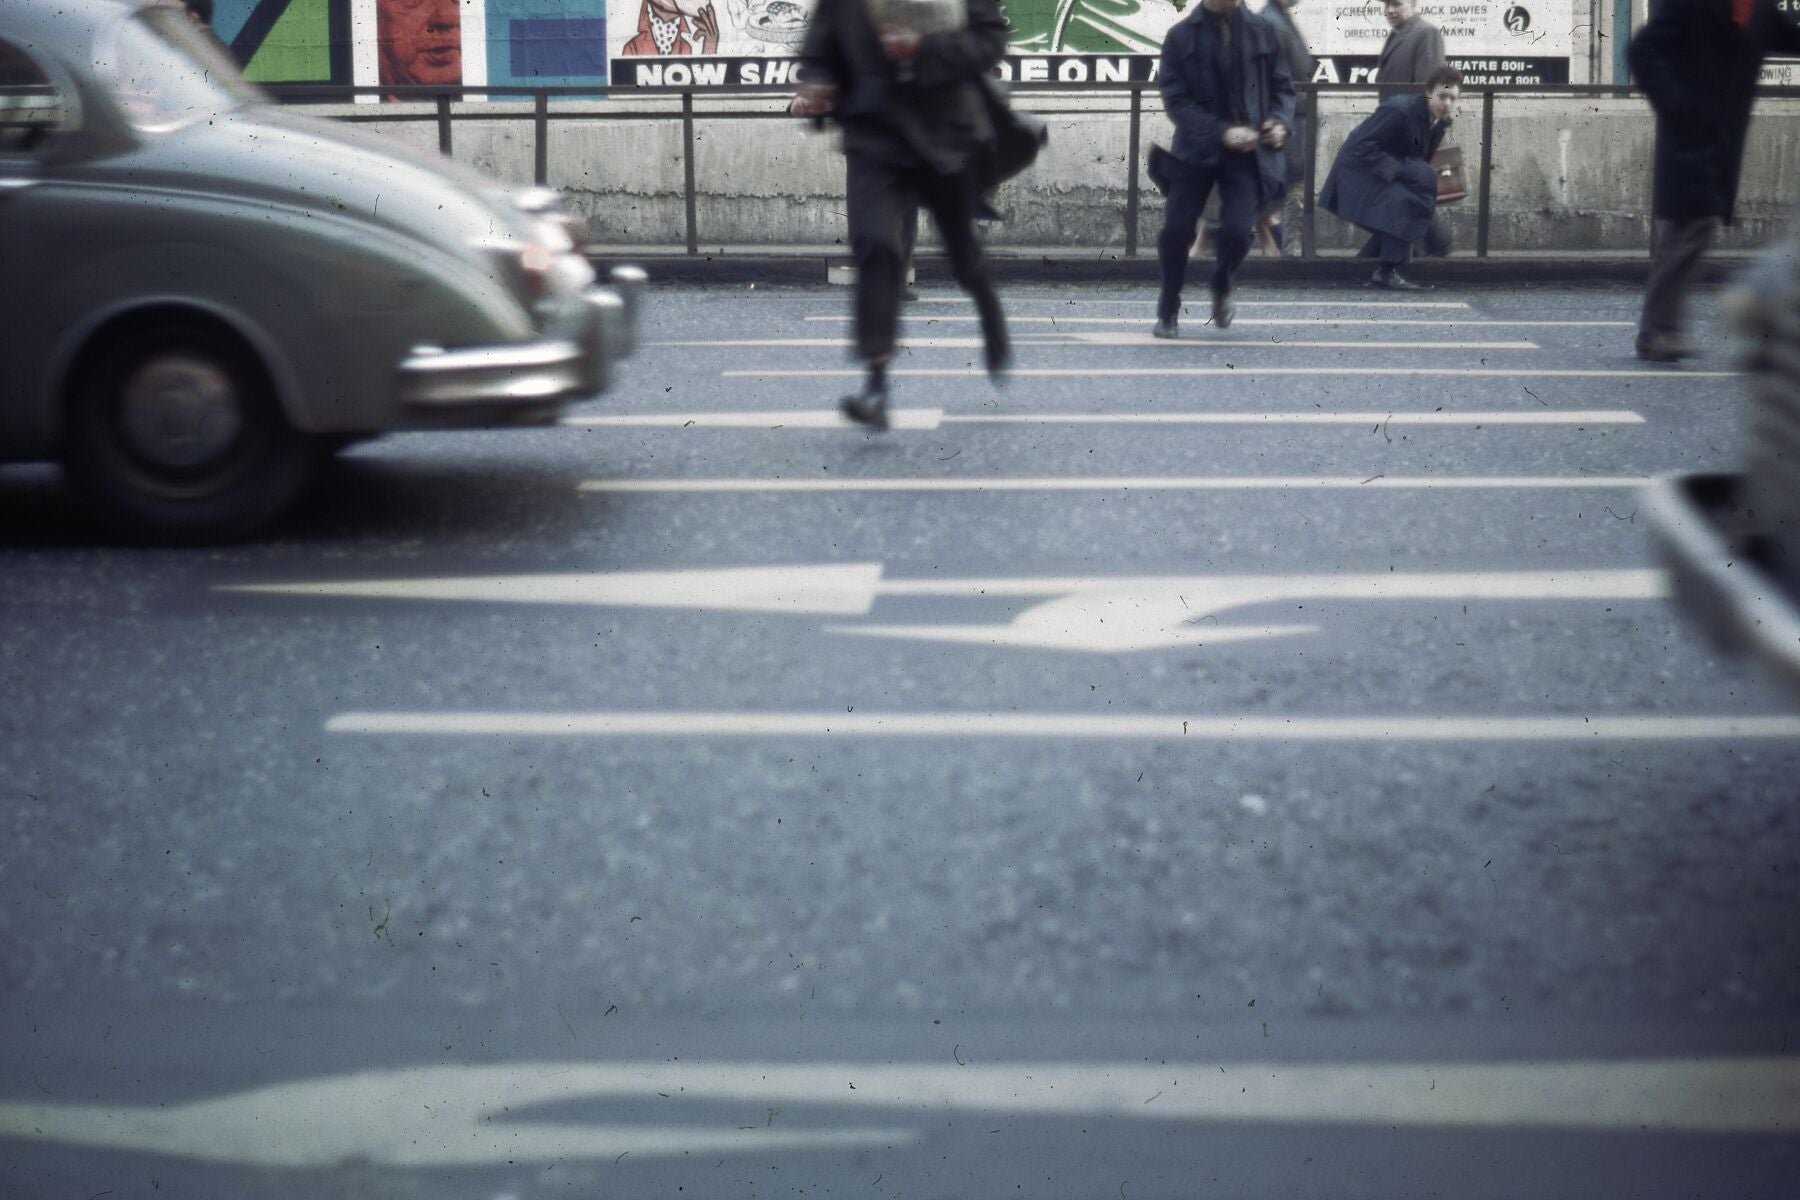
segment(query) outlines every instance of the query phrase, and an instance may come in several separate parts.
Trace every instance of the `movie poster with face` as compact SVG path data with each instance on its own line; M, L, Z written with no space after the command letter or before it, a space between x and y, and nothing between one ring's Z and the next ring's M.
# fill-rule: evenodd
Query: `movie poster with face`
M372 87L398 85L483 85L570 86L607 83L606 0L215 0L213 28L252 80L260 82L322 82Z

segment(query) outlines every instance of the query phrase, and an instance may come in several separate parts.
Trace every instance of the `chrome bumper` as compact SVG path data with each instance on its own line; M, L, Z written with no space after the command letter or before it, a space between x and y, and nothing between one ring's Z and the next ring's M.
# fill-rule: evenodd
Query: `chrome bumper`
M636 268L619 268L614 271L615 287L593 286L583 294L581 315L573 336L509 345L448 349L426 345L414 347L398 366L398 392L403 428L423 428L496 423L538 424L552 421L563 406L602 393L612 385L614 365L635 350L636 311L640 303L644 274Z

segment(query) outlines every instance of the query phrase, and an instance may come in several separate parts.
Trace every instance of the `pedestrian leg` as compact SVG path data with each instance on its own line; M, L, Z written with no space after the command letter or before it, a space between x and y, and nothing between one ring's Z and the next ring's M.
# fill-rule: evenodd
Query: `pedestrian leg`
M1248 254L1253 238L1253 227L1258 215L1260 182L1255 155L1233 155L1228 158L1220 175L1218 184L1221 196L1221 220L1214 269L1211 281L1213 322L1221 328L1229 327L1234 316L1234 304L1231 298L1234 274Z
M915 185L906 173L870 155L848 156L847 209L851 252L856 266L854 305L855 353L867 364L867 377L862 392L842 398L841 409L853 420L879 428L887 427L887 366L897 339L905 214L917 204Z
M1408 239L1384 233L1372 234L1370 241L1375 245L1379 264L1367 285L1392 290L1423 290L1423 286L1408 280L1399 274L1398 268L1410 259L1412 248Z
M1157 240L1161 282L1157 308L1156 336L1174 338L1190 249L1194 241L1200 218L1213 182L1211 176L1194 173L1184 166L1173 175L1168 189L1164 224Z
M1692 355L1693 348L1684 335L1686 294L1703 255L1715 237L1720 223L1716 216L1689 221L1657 220L1657 255L1649 273L1637 337L1637 355L1653 361L1669 362Z
M985 366L992 380L1000 383L1011 363L1010 341L1003 312L973 221L978 196L972 178L965 173L954 175L931 175L921 178L920 199L931 212L946 249L957 284L974 300L984 340Z

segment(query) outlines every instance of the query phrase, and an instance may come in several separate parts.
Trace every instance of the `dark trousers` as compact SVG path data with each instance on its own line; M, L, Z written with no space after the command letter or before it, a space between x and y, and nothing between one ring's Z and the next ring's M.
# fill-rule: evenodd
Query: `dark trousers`
M1372 235L1358 253L1358 257L1378 257L1384 265L1400 265L1410 258L1411 246L1407 245L1402 249L1396 249L1399 240L1387 235L1377 233ZM1434 212L1423 241L1424 252L1430 256L1448 256L1454 244L1454 238L1443 218Z
M1248 253L1259 208L1260 181L1256 155L1226 152L1216 166L1205 168L1180 167L1171 175L1165 211L1165 221L1157 242L1161 275L1158 318L1172 320L1178 312L1188 261L1203 210L1215 185L1220 191L1220 222L1211 287L1216 293L1230 292L1233 274Z
M1716 216L1687 221L1656 220L1657 247L1655 258L1649 274L1639 328L1640 334L1676 333L1684 328L1686 296L1701 258L1714 239L1721 223Z
M1007 336L1003 314L974 226L975 185L967 174L943 175L924 167L904 167L867 154L852 154L848 157L847 202L850 248L855 263L854 332L857 356L865 360L886 359L895 349L905 264L912 248L908 228L916 230L917 210L922 205L929 211L940 232L957 283L974 301L990 356L1006 348Z

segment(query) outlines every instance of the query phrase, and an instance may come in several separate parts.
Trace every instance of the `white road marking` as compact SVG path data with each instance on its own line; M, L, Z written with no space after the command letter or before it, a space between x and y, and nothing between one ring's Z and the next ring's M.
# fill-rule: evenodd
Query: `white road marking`
M1337 413L1318 411L1237 412L991 413L947 414L940 408L889 408L891 428L902 431L933 431L946 424L1298 426L1350 426L1376 430L1401 427L1557 426L1617 426L1645 424L1644 417L1630 410L1492 410L1457 412L1357 412ZM564 418L563 424L576 426L635 428L842 429L851 425L837 410L742 411L631 413Z
M1449 301L1369 300L1277 300L1243 299L1238 302L1239 309L1262 308L1352 308L1382 309L1467 310L1471 307L1467 302ZM1124 301L1099 299L1053 300L1030 296L1007 297L1008 308L1050 304L1058 307L1135 307L1143 311L1154 312L1156 301ZM965 295L921 296L922 303L968 305L973 304ZM809 316L807 320L845 320L850 318L839 316Z
M923 1134L927 1114L1104 1119L1199 1124L1345 1126L1473 1131L1533 1129L1597 1132L1626 1137L1689 1134L1790 1136L1800 1116L1800 1058L1770 1057L1420 1062L1008 1061L959 1065L881 1061L548 1061L374 1070L274 1084L181 1104L114 1105L23 1102L0 1104L0 1138L267 1167L326 1168L358 1160L385 1167L469 1166L695 1155L760 1154L909 1146ZM532 1119L533 1110L601 1101L631 1117L721 1103L757 1111L774 1105L812 1114L764 1128ZM872 1117L899 1127L869 1127Z
M1697 379L1741 377L1742 371L1603 369L1559 369L1519 366L1504 368L1363 367L1352 366L1280 367L1230 365L1218 367L1129 367L1013 368L1008 374L1015 378L1261 377L1333 377L1498 378L1531 379L1554 378L1627 379L1642 381L1687 382ZM863 378L862 368L824 369L758 369L726 370L720 372L722 378L758 379L777 378ZM889 377L983 378L987 372L973 366L965 368L891 368Z
M1186 646L1209 646L1316 632L1318 626L1302 624L1253 626L1219 625L1216 618L1235 609L1280 603L1301 612L1318 600L1653 600L1668 595L1667 576L1656 570L1559 571L1553 572L1367 573L1121 578L1062 581L1054 598L1026 609L1008 622L997 624L830 625L826 631L858 636L1092 653L1126 653ZM959 580L894 581L879 588L883 594L947 594ZM987 580L960 581L965 594L994 594ZM1030 584L1027 579L1002 583Z
M1146 339L1142 333L1119 331L1070 331L1060 336L1070 341L1048 343L1036 340L1029 335L1015 339L1015 345L1068 344L1115 347L1152 345L1159 348L1159 352L1244 348L1383 350L1523 351L1542 349L1538 344L1527 340L1499 341L1371 341L1327 341L1266 338L1251 340L1200 337L1171 340ZM906 346L916 345L916 339L908 339Z
M1194 491L1308 490L1638 489L1648 484L1648 476L1537 477L1521 476L1389 476L1378 473L1367 477L1236 476L1052 477L1009 477L721 478L613 479L584 481L578 486L582 492L638 494L658 493L861 492Z
M1369 428L1439 426L1477 426L1644 425L1644 417L1630 410L1527 410L1446 412L1356 412L1334 413L1316 411L1228 412L954 414L942 416L943 423L993 424L1149 424L1365 426Z
M1537 344L1526 340L1498 341L1320 341L1271 339L1241 340L1194 338L1175 341L1157 340L1140 333L1071 330L1057 335L1027 334L1014 337L1014 346L1072 347L1077 346L1155 346L1159 351L1246 348L1368 350L1519 351L1541 349ZM855 343L848 339L762 338L754 339L660 341L644 343L649 347L697 349L740 348L850 348ZM905 338L900 352L936 349L966 350L983 348L983 339L976 337L912 336Z
M1233 322L1232 328L1243 326L1273 327L1278 326L1418 326L1441 327L1490 326L1544 328L1636 328L1635 322L1614 320L1581 320L1482 318L1428 318L1296 317L1262 318L1241 317ZM1008 315L1008 326L1028 324L1095 324L1145 326L1145 342L1150 341L1148 329L1154 318L1146 316L1018 316ZM975 314L932 314L923 320L927 323L979 320ZM815 315L806 317L807 321L826 323L849 323L853 318L839 315ZM1181 323L1191 331L1209 328L1211 322L1190 316Z
M218 586L219 591L333 597L696 609L718 611L858 615L867 614L880 583L881 563L818 566L507 575L228 585Z
M789 410L750 412L721 411L675 414L647 413L573 417L563 419L566 425L600 427L774 429L837 429L851 427L851 423L837 410ZM892 429L899 430L936 430L945 418L942 408L889 408L888 413Z
M1217 618L1236 609L1299 602L1296 612L1319 600L1653 600L1668 595L1667 578L1657 570L1479 571L1474 572L1074 577L883 578L881 563L649 571L433 577L219 586L220 591L344 598L578 605L864 617L880 596L985 597L1048 597L1005 622L984 624L830 625L825 631L858 636L1092 653L1125 653L1185 646L1209 646L1317 631L1313 625L1220 625Z
M1662 741L1790 739L1800 737L1800 716L1704 717L1659 714L1531 717L1476 715L1457 717L1316 717L944 712L841 712L635 711L457 712L347 712L328 719L325 732L368 735L543 737L716 737L989 738L1238 742L1409 742Z

